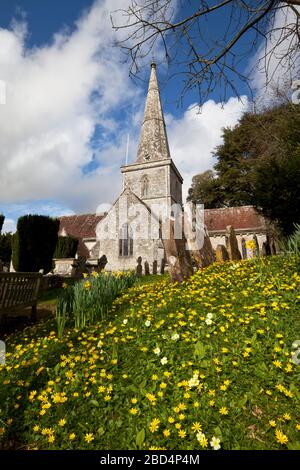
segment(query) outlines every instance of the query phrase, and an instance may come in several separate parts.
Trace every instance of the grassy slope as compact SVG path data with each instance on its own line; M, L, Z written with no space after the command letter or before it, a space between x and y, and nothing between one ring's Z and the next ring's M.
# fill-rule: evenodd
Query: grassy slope
M267 260L266 265L250 261L233 264L215 265L197 274L189 281L180 286L168 283L165 278L153 283L138 285L116 302L110 323L95 326L79 332L69 330L62 342L57 339L54 325L48 322L9 338L7 367L0 371L0 433L2 425L2 446L13 445L42 448L97 448L108 449L135 448L200 449L207 444L204 438L201 446L192 427L195 422L200 423L208 441L214 436L221 438L223 448L272 449L284 447L300 448L300 385L299 366L291 362L292 343L300 338L299 295L299 277L292 262L279 258ZM276 430L287 436L289 442L280 444L274 435ZM187 382L197 373L198 386L190 388ZM149 426L156 417L159 421L158 428ZM161 348L160 356L153 352L154 348ZM85 438L90 432L92 441L87 443ZM212 325L208 320L207 313L212 313ZM67 420L63 426L58 425L61 418ZM167 358L167 364L160 363L163 357Z

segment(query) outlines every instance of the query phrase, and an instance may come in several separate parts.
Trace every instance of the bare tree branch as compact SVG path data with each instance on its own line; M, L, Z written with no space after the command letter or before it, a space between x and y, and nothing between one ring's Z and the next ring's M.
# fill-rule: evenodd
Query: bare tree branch
M184 81L181 97L195 87L199 93L199 102L200 106L214 89L224 90L222 100L226 99L227 89L238 96L237 80L242 80L251 91L250 74L244 72L240 65L252 56L258 51L264 51L259 58L259 67L265 70L266 83L271 82L279 68L284 66L292 70L299 63L300 25L300 0L227 0L211 2L200 0L193 9L193 2L189 2L188 15L184 16L186 1L179 5L176 0L132 0L127 10L119 10L111 14L113 28L121 34L117 43L131 60L130 75L136 76L144 59L155 50L162 47L167 62L174 67L176 74L182 74ZM224 23L224 28L213 35L208 26L212 24L217 15ZM278 27L275 20L279 12L292 14L292 20ZM275 58L278 66L269 69ZM276 38L274 44L270 38Z

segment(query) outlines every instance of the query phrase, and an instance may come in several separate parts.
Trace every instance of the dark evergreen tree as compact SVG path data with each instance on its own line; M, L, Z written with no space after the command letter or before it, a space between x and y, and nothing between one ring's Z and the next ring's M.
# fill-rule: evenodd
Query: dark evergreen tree
M13 239L13 263L14 267L17 271L32 272L36 272L43 269L46 274L52 269L52 261L58 237L59 223L59 219L53 219L47 216L35 215L28 215L19 218L17 225L17 231Z

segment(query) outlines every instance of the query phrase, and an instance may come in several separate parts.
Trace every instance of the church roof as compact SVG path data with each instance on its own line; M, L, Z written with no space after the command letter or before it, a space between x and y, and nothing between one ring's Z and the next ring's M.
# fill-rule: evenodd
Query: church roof
M204 214L204 221L210 235L217 232L222 232L226 230L226 226L231 225L235 230L244 231L250 231L254 232L265 231L267 230L266 220L260 215L257 212L253 206L242 206L238 207L233 207L214 209L205 209Z
M89 256L88 250L83 242L83 238L95 238L96 234L96 228L99 221L102 220L105 214L79 214L81 215L64 216L60 217L59 235L65 235L72 236L78 239L79 243L77 253L81 256Z
M152 63L151 66L151 72L145 108L143 121L142 125L140 141L137 154L137 163L155 161L165 159L170 159L170 153L164 118L161 102L160 95L156 73L156 64Z

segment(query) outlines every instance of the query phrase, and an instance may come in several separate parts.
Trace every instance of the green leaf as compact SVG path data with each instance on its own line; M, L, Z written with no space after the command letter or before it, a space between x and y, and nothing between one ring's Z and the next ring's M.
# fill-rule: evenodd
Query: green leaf
M194 349L194 356L198 357L200 359L204 358L206 349L205 345L201 342L200 341L196 343Z
M90 400L89 403L94 406L97 407L99 407L99 402L98 401L93 399L94 400Z
M204 368L208 368L210 365L209 361L205 360L202 360L201 362L200 360L199 367Z
M215 427L213 432L214 436L219 438L222 439L222 433L221 429L217 426L218 427Z
M142 446L144 442L145 438L145 429L143 428L142 430L137 433L136 439L136 443L139 449L142 449Z

